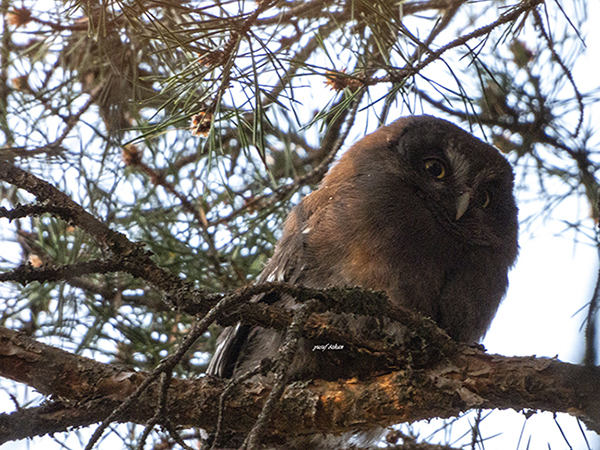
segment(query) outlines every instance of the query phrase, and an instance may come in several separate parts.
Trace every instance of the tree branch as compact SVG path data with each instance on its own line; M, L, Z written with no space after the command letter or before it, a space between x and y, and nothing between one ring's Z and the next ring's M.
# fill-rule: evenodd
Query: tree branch
M355 379L328 382L320 380L293 383L286 388L270 426L271 438L320 432L339 433L437 417L451 417L473 408L538 409L554 412L566 412L584 418L591 429L600 430L600 369L573 365L553 359L528 357L507 357L487 354L478 349L464 347L451 361L444 359L435 367L421 370L405 369L359 381ZM0 416L0 443L50 432L64 431L69 427L89 425L106 417L150 375L100 363L38 342L18 332L0 328L0 375L29 385L43 394L58 396L63 400L38 408L21 410ZM192 426L213 430L217 423L219 399L227 380L205 377L195 380L174 379L169 389L167 409L169 419L173 424L186 427ZM268 386L255 382L244 382L233 390L224 403L223 428L230 432L244 434L252 428L271 390ZM114 419L144 424L154 416L160 391L160 382L156 380L132 407ZM56 425L50 430L51 420Z
M37 198L38 202L49 205L46 211L51 212L71 224L78 226L96 240L100 245L108 247L114 255L122 260L122 269L134 276L145 280L167 293L171 294L169 297L176 307L180 304L197 298L199 293L192 284L182 280L177 276L158 267L151 258L152 254L144 249L142 244L132 242L123 234L113 230L107 225L96 218L62 192L49 183L34 176L14 166L8 162L0 160L0 179L29 192ZM2 213L6 215L6 209Z

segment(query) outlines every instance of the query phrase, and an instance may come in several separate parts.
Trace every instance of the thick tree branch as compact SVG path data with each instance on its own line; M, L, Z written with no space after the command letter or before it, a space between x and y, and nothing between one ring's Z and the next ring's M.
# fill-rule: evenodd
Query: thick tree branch
M408 368L362 381L355 379L327 382L319 380L295 383L287 387L271 423L272 436L285 436L318 432L339 433L436 417L450 417L473 408L530 409L570 413L586 419L588 424L596 429L600 421L600 369L567 364L554 359L527 357L505 357L487 354L478 349L464 347L452 360L443 359L436 367L417 370ZM24 429L37 434L62 431L69 427L88 425L103 419L133 392L149 375L93 361L38 342L20 333L0 328L0 375L27 384L44 394L60 397L62 401L36 409L20 410L12 414L0 416L0 443L25 437ZM174 379L169 389L167 416L173 424L214 429L217 421L219 397L227 381L206 377L195 380ZM254 382L245 382L234 390L224 403L223 428L234 433L247 433L253 426L270 392L270 387ZM138 400L133 408L115 419L142 424L154 416L161 385L156 381ZM52 421L56 426L50 430Z

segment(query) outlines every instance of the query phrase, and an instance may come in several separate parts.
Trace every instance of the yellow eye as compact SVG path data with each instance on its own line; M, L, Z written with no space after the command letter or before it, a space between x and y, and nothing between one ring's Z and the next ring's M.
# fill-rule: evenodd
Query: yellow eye
M428 173L432 176L438 179L444 178L446 174L446 169L444 165L439 161L435 159L429 159L425 161L424 166Z
M486 208L490 203L490 197L489 192L485 191L484 194L484 200L482 204L482 208Z

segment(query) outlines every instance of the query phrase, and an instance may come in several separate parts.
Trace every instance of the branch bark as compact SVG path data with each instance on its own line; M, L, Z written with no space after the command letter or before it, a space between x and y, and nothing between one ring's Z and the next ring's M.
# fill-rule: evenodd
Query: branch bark
M298 435L324 432L336 434L437 417L450 417L473 408L521 409L537 409L554 412L567 412L584 419L590 428L600 431L600 369L573 365L553 359L529 357L506 357L488 354L477 348L462 347L458 354L430 369L412 370L408 368L362 380L353 379L330 382L319 380L297 382L287 386L270 426L271 437ZM98 362L43 344L15 331L0 328L0 376L24 383L57 400L38 408L21 409L11 414L0 415L0 443L97 423L108 416L149 374ZM167 412L169 420L175 425L213 430L217 422L219 399L227 380L204 377L196 380L173 379L169 389ZM269 386L256 382L244 382L233 390L225 403L222 427L232 433L245 434L252 428L271 390ZM117 418L119 422L145 423L155 414L160 390L159 383L154 383L139 399L135 406Z

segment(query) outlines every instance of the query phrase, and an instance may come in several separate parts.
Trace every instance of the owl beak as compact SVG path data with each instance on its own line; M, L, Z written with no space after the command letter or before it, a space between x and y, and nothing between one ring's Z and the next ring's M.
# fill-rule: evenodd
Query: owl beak
M456 219L454 220L459 220L464 214L468 208L470 202L471 196L471 192L468 190L463 192L457 197L456 202Z

